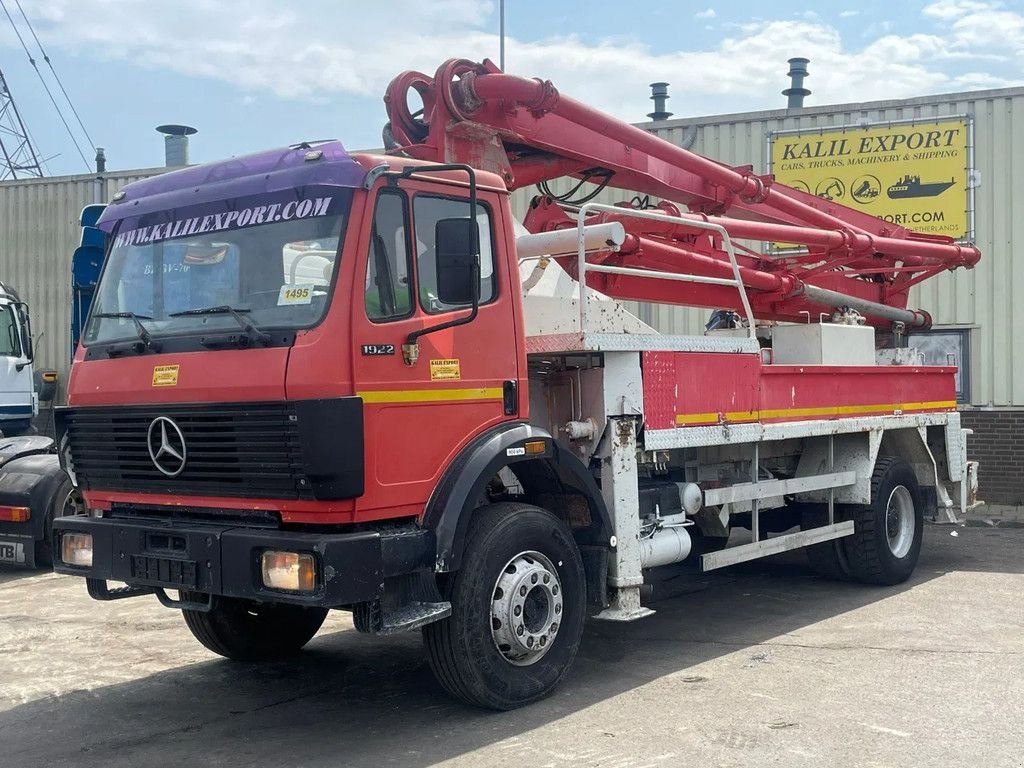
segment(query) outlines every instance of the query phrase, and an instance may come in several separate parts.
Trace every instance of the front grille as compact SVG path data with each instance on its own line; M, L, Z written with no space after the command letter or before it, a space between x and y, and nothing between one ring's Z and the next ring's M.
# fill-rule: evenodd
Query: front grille
M179 405L110 408L98 407L60 409L60 426L67 440L79 487L86 489L121 490L175 494L270 498L313 498L311 484L303 470L303 457L296 412L293 403ZM158 470L151 457L148 443L150 426L157 417L168 417L180 428L187 450L184 469L172 478Z

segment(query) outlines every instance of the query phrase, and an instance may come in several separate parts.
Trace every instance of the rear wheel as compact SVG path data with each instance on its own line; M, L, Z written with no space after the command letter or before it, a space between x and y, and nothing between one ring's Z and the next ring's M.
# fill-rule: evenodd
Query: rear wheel
M297 652L312 639L326 618L327 609L268 603L259 603L237 599L216 597L210 612L182 610L185 623L197 640L214 653L237 661L264 661L286 657Z
M560 520L540 508L518 503L498 503L475 511L470 523L463 564L449 584L448 597L452 603L452 617L426 626L423 632L428 659L435 676L448 691L471 704L504 711L528 704L550 693L566 674L577 652L585 618L585 580L581 557L569 530Z
M891 585L903 582L911 575L919 557L923 533L923 511L920 491L914 471L905 461L895 457L879 457L872 476L871 505L853 508L853 518L856 527L853 535L843 538L843 547L852 577L867 583Z

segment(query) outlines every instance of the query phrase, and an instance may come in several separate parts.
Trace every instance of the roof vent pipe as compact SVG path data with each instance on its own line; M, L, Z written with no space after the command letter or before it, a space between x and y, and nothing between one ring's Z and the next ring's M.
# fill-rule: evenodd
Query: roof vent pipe
M669 83L665 82L650 83L651 93L650 99L654 102L654 111L647 115L651 120L656 121L667 120L673 113L666 111L666 103L669 98L668 91Z
M165 135L165 166L170 167L180 167L189 165L189 136L197 133L197 129L186 125L168 124L159 126L155 129Z
M787 74L791 79L791 86L781 92L788 97L787 109L802 109L804 105L804 98L812 92L804 86L804 78L809 76L807 68L810 59L798 57L787 59L790 66Z

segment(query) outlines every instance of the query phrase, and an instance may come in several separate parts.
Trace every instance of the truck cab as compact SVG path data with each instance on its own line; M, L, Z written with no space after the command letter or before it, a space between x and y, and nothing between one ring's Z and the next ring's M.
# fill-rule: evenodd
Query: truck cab
M86 577L91 595L106 600L148 593L183 610L198 639L222 654L245 659L303 645L331 607L354 611L358 628L378 634L409 629L449 616L452 605L439 590L437 576L459 568L470 510L488 499L489 482L505 463L535 459L537 489L593 488L594 482L578 457L559 450L549 434L529 426L521 295L507 190L500 178L470 169L346 152L338 141L302 145L167 174L128 186L105 210L96 225L106 232L109 248L68 384L68 406L57 413L59 447L64 465L82 493L87 513L59 520L56 570ZM608 540L602 513L577 532L582 543ZM277 636L282 618L297 629L286 641ZM582 622L582 604L572 614Z

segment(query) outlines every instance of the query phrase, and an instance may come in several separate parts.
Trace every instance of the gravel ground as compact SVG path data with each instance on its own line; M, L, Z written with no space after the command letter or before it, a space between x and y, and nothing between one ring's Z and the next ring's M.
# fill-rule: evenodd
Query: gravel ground
M436 685L423 659L418 634L377 640L355 632L346 613L337 612L298 660L259 666L232 664L208 653L191 638L179 615L148 597L112 603L91 602L78 578L0 570L0 766L255 766L593 766L610 767L677 766L1024 766L1024 529L928 528L921 562L912 582L890 589L831 583L815 577L796 553L710 575L682 577L664 583L650 619L627 625L590 622L574 671L550 699L520 711L499 714L472 710L448 698Z

